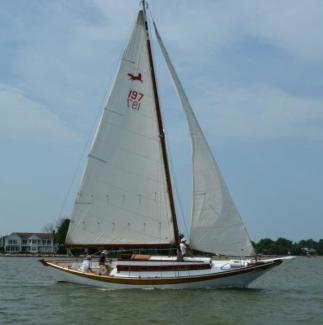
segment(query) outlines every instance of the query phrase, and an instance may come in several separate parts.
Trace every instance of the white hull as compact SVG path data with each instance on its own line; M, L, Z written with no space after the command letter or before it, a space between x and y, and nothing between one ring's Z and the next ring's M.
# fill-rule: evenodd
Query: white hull
M109 289L187 289L210 288L229 288L227 287L242 288L247 287L250 283L273 267L282 263L282 260L278 259L272 261L266 262L231 268L225 267L233 261L220 261L212 262L212 266L209 270L165 272L166 271L152 272L116 272L116 268L112 271L110 276L104 276L93 273L86 273L73 269L67 267L65 261L42 261L43 264L50 267L62 275L62 280L69 282L85 285ZM138 262L131 262L132 265L139 265ZM141 261L140 265L148 265L148 262L142 263ZM177 264L174 261L172 265Z
M88 279L69 273L65 273L64 276L65 281L78 284L92 286L109 289L188 289L211 288L245 288L253 281L267 271L258 271L260 272L240 275L233 277L224 278L205 281L202 280L198 282L190 282L179 284L170 284L160 285L156 284L152 285L144 285L136 284L138 285L124 284L117 284Z

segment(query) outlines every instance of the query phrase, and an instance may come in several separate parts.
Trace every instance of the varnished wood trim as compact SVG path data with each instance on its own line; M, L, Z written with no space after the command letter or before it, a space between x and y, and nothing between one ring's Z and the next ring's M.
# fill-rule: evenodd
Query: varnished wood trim
M172 263L177 262L179 261L175 259L175 260L156 259L147 260L143 259L132 259L131 257L129 258L118 258L115 260L125 262L129 261L136 262L150 262L155 263L153 262L166 263ZM193 260L191 261L185 261L181 262L183 263L187 262L185 263L196 264L201 263L201 260Z
M117 271L119 272L123 271L130 272L144 272L165 271L186 271L195 270L210 269L212 265L204 263L202 264L189 264L157 265L117 265Z

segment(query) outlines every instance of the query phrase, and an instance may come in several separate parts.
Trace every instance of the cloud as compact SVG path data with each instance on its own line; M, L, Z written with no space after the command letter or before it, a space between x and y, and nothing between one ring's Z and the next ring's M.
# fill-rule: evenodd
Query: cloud
M199 55L213 55L214 51L240 40L244 37L251 37L259 39L288 53L293 56L303 59L323 61L323 45L321 33L323 26L323 4L321 0L299 1L288 0L284 1L266 1L252 0L246 1L219 1L209 0L202 3L193 1L176 0L169 4L172 8L166 11L160 8L164 5L160 2L151 2L152 10L156 17L159 28L167 43L175 49L194 56Z
M27 8L23 3L7 4L0 8L0 43L4 49L1 53L0 67L2 72L0 76L0 83L13 86L24 91L31 98L36 98L50 107L63 119L74 128L78 128L80 124L88 122L89 114L93 114L93 108L100 108L103 104L107 86L113 79L118 61L122 52L122 29L129 31L131 22L124 25L123 29L113 25L116 19L103 19L98 6L91 2L81 1L79 7L62 0L53 1L46 1L41 4L37 1L31 0ZM123 32L125 39L127 33Z
M205 95L202 100L194 100L194 106L198 113L199 119L212 137L228 137L242 140L255 141L273 139L292 139L323 140L323 99L318 99L304 98L291 95L279 89L271 88L264 86L260 86L248 88L233 88L214 86L209 86L205 91Z
M270 80L271 85L259 86L259 78L255 71L248 71L248 76L238 80L238 84L233 85L223 78L233 70L239 74L239 62L225 62L223 58L215 57L214 53L224 48L230 48L231 43L240 42L246 37L259 39L296 57L309 60L323 60L323 44L320 33L323 28L323 2L313 0L296 2L291 0L263 2L252 0L247 2L206 0L203 4L193 1L175 0L168 4L168 10L164 10L164 1L151 1L150 6L177 69L186 89L193 93L195 85L188 80L193 75L203 75L202 85L209 85L217 81L221 86L200 88L200 92L205 98L203 104L195 107L202 109L201 116L205 116L217 125L217 132L222 135L259 139L277 137L295 137L303 135L308 138L314 139L321 138L320 123L320 100L299 97L280 90L275 80ZM133 22L138 4L131 1L94 0L81 2L77 8L65 1L47 2L45 7L39 6L37 1L32 2L32 8L24 11L19 20L13 20L7 15L6 33L1 34L8 44L15 44L15 55L5 56L3 61L12 68L11 74L16 80L9 82L25 92L21 93L10 90L16 99L20 96L27 101L33 101L29 98L37 98L48 107L52 107L52 116L59 116L72 128L83 132L94 109L98 111L102 105L105 92L110 86L115 73L115 69ZM230 67L221 76L218 70L221 65ZM252 85L247 85L249 75L256 75ZM6 83L7 74L3 74L1 82ZM313 78L312 82L317 84L323 81ZM258 61L259 57L253 55L252 60ZM203 106L209 109L203 111ZM306 66L302 68L306 72Z
M18 89L5 87L0 87L0 137L8 139L31 140L38 142L46 142L70 144L79 141L79 136L71 130L65 126L64 122L56 115L43 105L27 97L23 92Z
M323 29L323 23L322 19L323 11L323 4L321 0L299 1L288 0L286 1L268 1L264 2L253 0L255 1L249 1L247 6L240 6L240 9L244 11L244 16L249 19L246 19L247 32L251 34L266 40L290 53L303 59L316 60L322 61L323 55L323 46L321 30Z

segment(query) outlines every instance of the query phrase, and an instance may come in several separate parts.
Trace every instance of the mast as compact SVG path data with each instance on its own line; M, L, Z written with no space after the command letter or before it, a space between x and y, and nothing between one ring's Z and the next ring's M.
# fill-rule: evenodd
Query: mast
M147 43L148 54L151 74L156 111L157 117L162 154L164 164L165 174L168 192L171 213L173 224L174 236L177 249L180 243L179 233L176 215L176 212L172 187L170 171L168 160L166 143L162 118L159 100L157 85L155 74L154 65L150 40L148 24L146 12L146 1L142 0L142 4L144 16L145 25L147 40L146 45Z

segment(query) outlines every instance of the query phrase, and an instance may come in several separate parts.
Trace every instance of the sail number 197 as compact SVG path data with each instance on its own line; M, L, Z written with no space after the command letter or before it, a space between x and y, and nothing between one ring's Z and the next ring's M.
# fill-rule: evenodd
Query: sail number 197
M135 90L130 89L127 100L128 107L134 110L138 110L140 109L141 101L144 96L144 94Z

